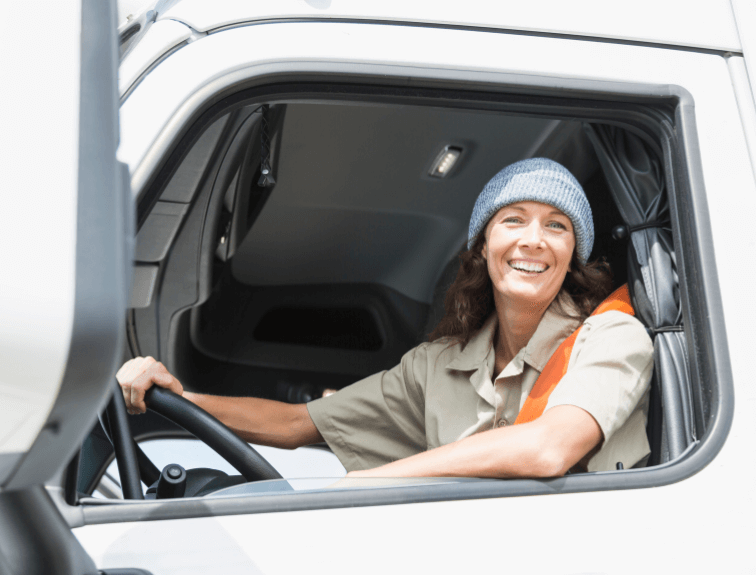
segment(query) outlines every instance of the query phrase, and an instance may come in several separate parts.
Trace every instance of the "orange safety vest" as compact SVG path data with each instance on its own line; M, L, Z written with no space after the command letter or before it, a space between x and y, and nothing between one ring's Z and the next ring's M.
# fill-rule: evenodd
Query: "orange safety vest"
M560 345L550 358L536 382L525 402L514 424L519 424L533 421L542 415L546 407L549 398L559 382L566 373L574 344L581 329L582 325L560 344ZM630 299L628 286L625 284L619 288L601 303L590 316L594 316L608 311L615 310L635 316Z

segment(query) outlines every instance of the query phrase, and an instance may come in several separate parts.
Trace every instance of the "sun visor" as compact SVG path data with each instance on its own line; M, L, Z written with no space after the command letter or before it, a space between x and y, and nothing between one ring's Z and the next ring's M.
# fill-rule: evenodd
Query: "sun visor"
M3 57L0 67L4 81L4 127L0 134L2 198L0 213L0 287L0 485L7 490L45 482L69 460L92 425L110 390L119 355L130 277L133 219L127 168L117 162L118 126L116 17L114 3L98 0L78 0L39 4L11 3L4 14L13 24L0 37Z

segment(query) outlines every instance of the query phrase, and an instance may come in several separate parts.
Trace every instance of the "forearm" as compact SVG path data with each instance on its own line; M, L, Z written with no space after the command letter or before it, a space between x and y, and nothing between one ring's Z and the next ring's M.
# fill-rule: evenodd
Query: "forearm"
M290 449L324 441L310 417L305 404L291 404L258 398L216 396L184 392L183 396L214 416L247 442L286 449Z
M563 475L601 442L602 434L600 427L588 413L579 408L571 406L559 406L548 411L539 419L530 423L482 432L453 443L373 469L349 473L355 477L477 477L500 478L525 477L551 477Z
M551 465L544 453L539 453L531 438L518 427L497 429L477 434L459 441L369 470L349 473L352 477L482 477L487 478L538 477L560 475L559 465Z

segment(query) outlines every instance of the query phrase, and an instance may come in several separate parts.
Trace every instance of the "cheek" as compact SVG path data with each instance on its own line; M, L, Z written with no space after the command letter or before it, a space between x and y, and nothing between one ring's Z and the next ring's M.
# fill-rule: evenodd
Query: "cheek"
M567 261L567 266L569 270L571 268L571 264L576 248L576 243L573 235L570 241L566 241L563 250L563 257L565 257Z
M517 241L517 236L515 232L497 228L490 235L486 245L487 247L487 256L493 258L501 257L507 253Z
M561 245L556 246L554 251L559 263L558 266L568 272L572 272L572 257L575 249L574 242L566 242Z

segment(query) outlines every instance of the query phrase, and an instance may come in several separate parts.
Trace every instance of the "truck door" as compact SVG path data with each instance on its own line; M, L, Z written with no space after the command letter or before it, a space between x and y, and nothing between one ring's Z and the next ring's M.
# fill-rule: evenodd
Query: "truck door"
M0 573L78 573L94 568L53 504L43 485L62 471L89 430L110 393L122 343L123 321L129 288L133 230L133 210L127 169L115 159L118 145L117 51L115 2L99 0L74 0L67 2L10 3L5 9L10 25L0 39L4 130L0 131L0 179L3 185L0 212L0 443Z

